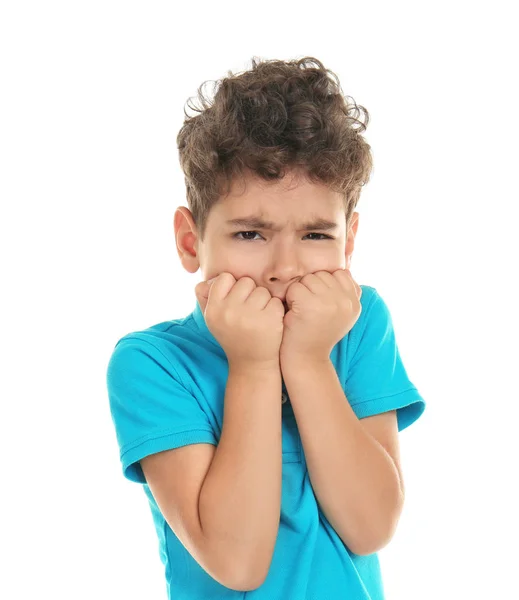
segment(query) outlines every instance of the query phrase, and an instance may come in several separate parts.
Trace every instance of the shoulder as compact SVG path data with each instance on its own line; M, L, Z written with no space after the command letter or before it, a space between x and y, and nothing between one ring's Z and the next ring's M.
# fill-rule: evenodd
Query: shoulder
M386 324L391 321L391 317L389 309L384 299L375 287L364 285L360 285L362 290L361 299L361 313L353 329L355 329L354 335L358 335L362 333L368 325L372 326L377 323Z
M361 297L361 313L347 336L348 354L353 364L361 357L369 353L375 352L383 346L392 341L393 329L393 324L391 315L388 307L384 299L375 287L365 285L361 285L362 292ZM380 355L376 358L380 359Z
M128 369L145 371L151 369L163 369L175 373L183 355L193 346L190 337L190 329L184 326L184 319L161 322L142 329L135 330L127 333L118 338L115 344L112 348L108 363L108 370L113 373L116 366L123 371Z
M182 349L185 345L188 349L192 343L193 334L192 315L188 315L187 317L163 321L144 328L133 330L123 335L118 338L113 348L114 353L119 348L148 349L153 348L157 351L168 355L176 349Z
M361 302L362 310L365 311L373 302L378 295L379 295L377 291L374 287L362 284L360 284L362 291L361 298Z

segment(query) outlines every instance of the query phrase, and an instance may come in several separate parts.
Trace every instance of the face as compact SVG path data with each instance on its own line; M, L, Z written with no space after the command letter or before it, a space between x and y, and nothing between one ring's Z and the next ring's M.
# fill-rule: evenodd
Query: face
M189 208L178 207L174 220L177 250L185 270L193 273L201 268L204 280L215 277L222 272L229 272L237 279L246 276L251 277L257 285L267 288L272 295L284 301L288 287L307 274L322 270L332 273L339 268L349 268L358 224L358 214L354 212L347 232L342 197L323 185L312 183L301 177L288 174L284 179L270 184L253 177L247 178L245 192L241 181L233 186L228 196L220 198L209 213L204 241L200 239ZM324 220L334 225L325 226Z

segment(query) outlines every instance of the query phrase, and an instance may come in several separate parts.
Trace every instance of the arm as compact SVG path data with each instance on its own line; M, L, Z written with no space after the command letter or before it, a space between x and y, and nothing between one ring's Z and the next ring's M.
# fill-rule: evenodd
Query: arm
M252 365L231 364L226 388L222 434L209 470L202 486L199 502L200 522L203 533L213 552L228 556L228 564L232 571L228 580L243 583L242 589L258 588L266 577L271 563L279 526L281 498L282 456L281 373L279 368L261 369Z
M361 425L346 398L334 367L330 360L318 361L291 362L283 366L283 376L292 404L302 441L311 482L316 496L325 515L347 547L356 554L372 554L386 545L393 535L403 507L403 491L398 471L390 455Z

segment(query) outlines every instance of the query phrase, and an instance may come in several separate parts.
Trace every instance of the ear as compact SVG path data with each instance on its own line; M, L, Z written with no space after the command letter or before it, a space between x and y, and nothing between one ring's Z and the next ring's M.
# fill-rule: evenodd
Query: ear
M355 237L357 233L359 221L359 212L354 212L351 217L349 225L347 231L347 238L345 252L346 264L346 268L350 268L351 261L354 248Z
M174 217L174 226L176 246L178 255L185 270L191 273L195 273L199 269L200 265L198 254L198 233L191 211L183 205L177 208Z

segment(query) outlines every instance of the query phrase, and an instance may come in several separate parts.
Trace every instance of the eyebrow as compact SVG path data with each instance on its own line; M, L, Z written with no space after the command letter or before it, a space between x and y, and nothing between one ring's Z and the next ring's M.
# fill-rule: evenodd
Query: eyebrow
M238 218L237 218L226 221L228 225L238 226L253 229L260 229L274 231L281 231L281 227L276 227L273 222L264 220L261 216L254 215ZM309 221L301 224L298 229L303 231L320 230L325 230L327 231L336 229L340 226L335 222L319 217L311 221Z

